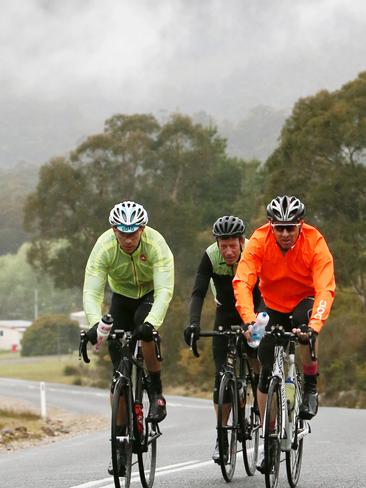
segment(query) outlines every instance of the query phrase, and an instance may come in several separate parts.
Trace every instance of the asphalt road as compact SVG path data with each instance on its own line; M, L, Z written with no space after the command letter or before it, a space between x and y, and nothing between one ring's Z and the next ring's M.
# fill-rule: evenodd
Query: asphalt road
M112 488L113 484L105 469L109 460L109 433L105 431L60 440L54 443L21 450L0 455L0 488ZM215 438L215 422L211 402L207 400L168 396L168 417L161 425L163 434L158 447L158 469L155 484L157 488L169 487L210 488L226 486L219 467L210 460ZM320 408L319 413L311 422L312 432L305 440L302 474L298 487L303 488L366 488L366 410L330 408ZM109 412L107 391L102 390L70 386L46 384L48 406L60 407L78 413L98 414L106 416ZM0 394L7 397L13 396L39 404L39 384L0 378ZM264 487L264 479L259 473L249 479L245 474L240 454L234 479L230 486L234 488ZM288 487L284 464L281 470L280 486ZM140 486L137 476L131 486Z

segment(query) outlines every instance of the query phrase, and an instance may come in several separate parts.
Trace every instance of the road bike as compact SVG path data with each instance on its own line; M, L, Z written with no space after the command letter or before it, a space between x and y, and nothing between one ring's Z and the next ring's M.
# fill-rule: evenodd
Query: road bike
M302 419L299 414L302 397L302 375L297 371L295 359L295 348L298 341L297 335L284 331L283 326L274 326L265 335L269 335L274 342L274 357L272 374L270 380L263 422L265 480L266 488L277 488L281 459L281 452L285 452L287 478L291 488L295 488L299 480L302 462L304 437L311 432L309 423ZM316 359L314 345L315 335L309 342L313 361Z
M120 363L113 376L112 386L111 444L113 475L115 488L130 488L132 469L137 463L141 482L143 488L151 488L154 483L156 466L157 446L157 439L162 435L158 423L149 421L147 417L149 406L149 375L144 365L140 340L136 340L132 331L114 330L107 340L117 343L120 347L121 355ZM79 354L86 363L90 362L87 353L87 345L88 339L84 330L81 334ZM161 361L160 338L158 333L154 330L153 337L157 358ZM120 421L121 411L125 420L125 431L121 433ZM121 456L124 457L124 469L121 470Z
M235 472L237 453L242 451L244 465L248 476L254 475L258 456L260 421L256 398L256 382L246 354L243 350L243 328L239 325L233 325L228 328L220 327L213 331L203 331L199 332L199 337L208 337L219 336L228 338L228 345L226 361L220 373L221 377L218 400L217 423L217 434L220 458L220 465L223 477L227 483L231 481ZM196 340L192 334L191 341L191 346L194 356L199 357ZM241 445L241 449L236 448L239 441Z

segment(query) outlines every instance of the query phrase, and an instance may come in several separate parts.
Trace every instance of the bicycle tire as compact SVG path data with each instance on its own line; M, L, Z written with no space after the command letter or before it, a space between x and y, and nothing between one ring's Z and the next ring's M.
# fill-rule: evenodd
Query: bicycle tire
M264 439L265 480L266 488L276 488L278 484L279 471L280 467L281 447L281 439L282 417L281 405L282 400L280 384L277 378L273 378L270 382L267 398L264 419L265 432Z
M143 488L152 488L154 483L156 466L157 446L157 439L160 435L158 427L156 423L147 422L146 418L149 408L149 397L146 382L146 378L142 379L143 383L142 397L141 401L143 414L142 427L141 431L136 434L140 441L138 449L138 461L141 484L142 484Z
M296 386L295 404L293 411L289 414L296 421L292 423L291 442L291 450L286 453L286 469L288 481L291 488L295 488L297 485L300 477L303 452L303 435L299 439L299 435L306 427L305 421L299 418L299 411L301 400L301 385L299 377Z
M256 388L249 364L246 361L245 368L246 374L244 394L245 394L245 405L243 406L239 404L239 414L241 434L242 451L245 470L248 476L252 476L255 475L258 456L260 430L260 419L259 412L256 400Z
M132 459L133 425L132 399L130 389L126 382L125 378L120 378L115 385L112 400L111 438L112 463L113 469L113 476L115 488L129 488L131 481ZM119 437L117 431L117 422L121 400L124 404L126 423L126 430L122 440ZM125 457L125 471L124 475L119 473L119 454L121 449L124 449Z
M224 374L220 383L218 403L217 428L218 443L220 456L220 465L223 477L227 483L231 481L235 472L237 449L238 417L238 408L237 389L236 384L230 376ZM223 425L223 418L224 416L223 405L229 403L231 404L230 413L226 425ZM230 399L230 402L224 401L229 395Z

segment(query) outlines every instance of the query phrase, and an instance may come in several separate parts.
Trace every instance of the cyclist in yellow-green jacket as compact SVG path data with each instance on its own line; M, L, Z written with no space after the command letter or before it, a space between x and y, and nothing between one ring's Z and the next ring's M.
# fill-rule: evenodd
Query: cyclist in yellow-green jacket
M87 333L88 338L98 349L113 329L134 330L137 338L141 339L145 362L151 378L149 419L159 422L166 417L166 402L163 396L160 374L160 364L156 357L154 343L152 342L153 330L160 327L164 319L173 294L174 282L174 263L172 253L165 240L160 233L148 226L148 214L141 204L130 201L124 201L115 205L109 214L109 222L112 228L103 233L96 242L87 262L83 292L84 310L91 327ZM113 293L109 312L113 318L113 325L108 325L101 321L104 292L107 281ZM118 367L120 356L116 345L107 343L114 370Z

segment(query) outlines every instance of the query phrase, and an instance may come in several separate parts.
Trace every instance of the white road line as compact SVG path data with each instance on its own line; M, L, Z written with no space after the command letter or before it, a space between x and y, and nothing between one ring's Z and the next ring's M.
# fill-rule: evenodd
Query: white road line
M168 398L167 404L169 408L170 407L187 408L202 409L206 410L208 409L212 409L212 404L208 405L201 405L185 403L170 402Z
M54 387L55 386L48 386L46 382L46 392L63 393L70 395L89 396L99 397L104 398L108 398L110 393L106 392L98 392L77 390ZM212 408L212 404L202 405L194 403L182 403L168 400L168 408L184 408L206 410ZM22 386L28 389L33 390L39 390L39 384L35 385L31 384L23 384ZM10 386L19 386L19 383L2 381Z
M198 469L202 467L206 466L210 464L213 465L212 459L209 461L200 462L198 461L192 461L170 465L159 468L156 469L155 477L163 476L164 475L187 470L194 469ZM111 482L111 478L109 477L98 480L92 481L78 485L75 485L69 488L90 488L99 486L101 488L114 488L114 483L110 484L105 484ZM131 482L135 482L140 480L138 473L133 473L131 477Z

